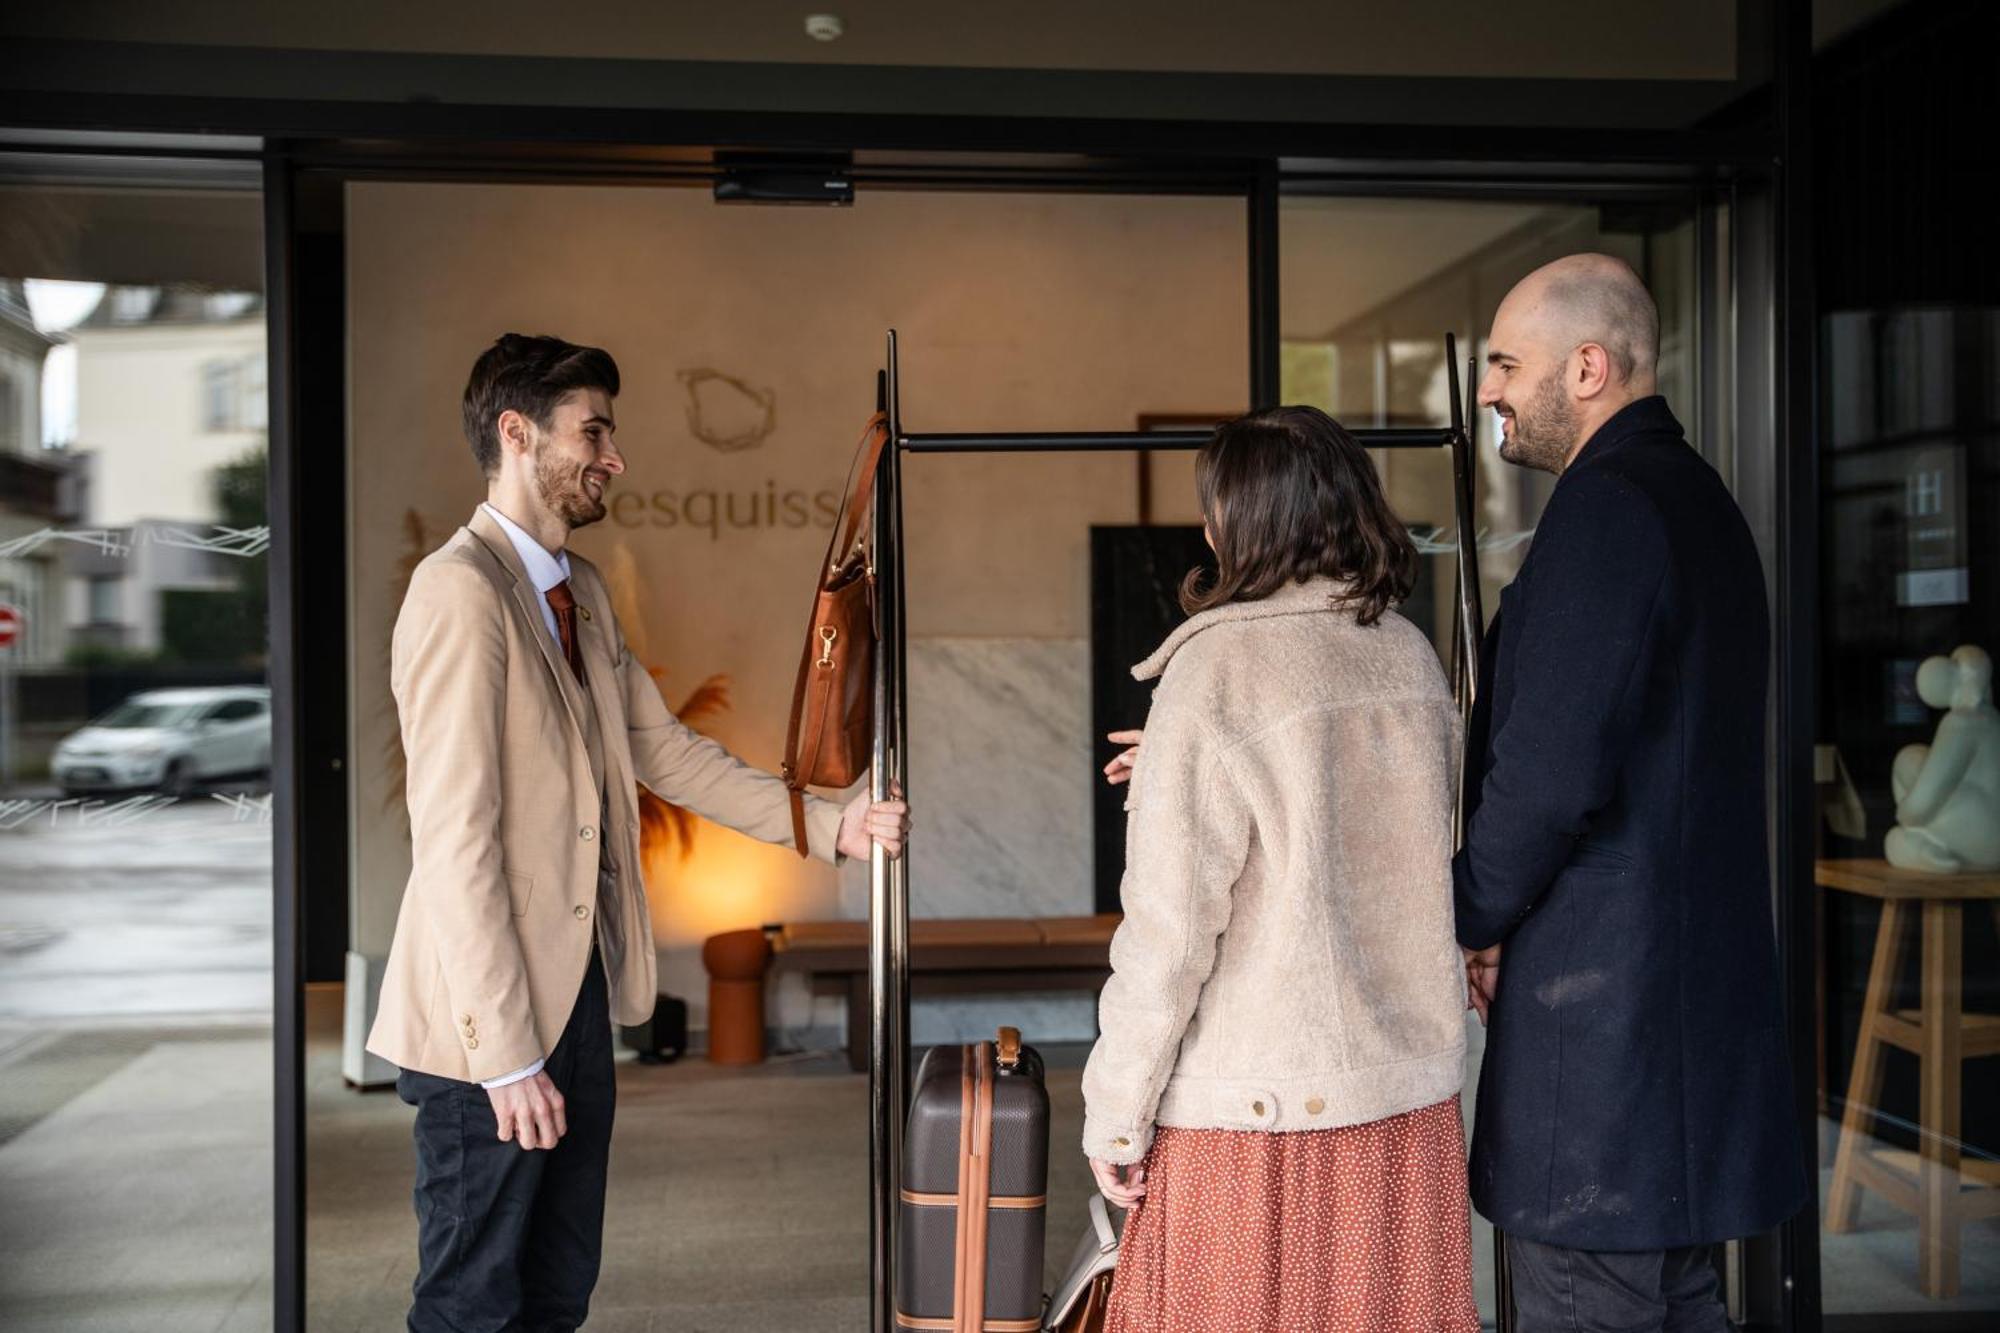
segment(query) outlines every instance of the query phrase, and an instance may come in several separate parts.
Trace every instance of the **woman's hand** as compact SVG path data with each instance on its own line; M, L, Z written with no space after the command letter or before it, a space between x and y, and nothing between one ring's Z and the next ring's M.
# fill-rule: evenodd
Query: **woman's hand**
M1469 1007L1476 1011L1483 1026L1488 1022L1490 1009L1498 990L1502 944L1495 944L1484 950L1476 951L1462 949L1467 970Z
M1129 782L1135 765L1143 735L1143 730L1129 730L1110 733L1107 738L1110 742L1129 746L1106 765L1103 771L1109 783L1115 786Z
M1145 1176L1146 1172L1143 1163L1123 1167L1091 1157L1090 1165L1093 1176L1100 1191L1108 1201L1128 1211L1136 1207L1146 1194Z

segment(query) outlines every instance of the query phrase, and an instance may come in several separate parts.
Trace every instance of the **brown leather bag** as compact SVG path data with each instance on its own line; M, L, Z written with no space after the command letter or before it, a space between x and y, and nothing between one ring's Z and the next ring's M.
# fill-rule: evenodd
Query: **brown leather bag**
M1087 1284L1080 1299L1059 1322L1048 1325L1051 1333L1102 1333L1107 1319L1109 1298L1114 1279L1114 1273L1106 1272L1097 1275Z
M850 476L851 484L835 522L826 558L823 562L795 686L782 773L790 794L796 848L802 858L809 855L803 795L807 786L847 787L867 771L871 760L873 663L876 641L872 557L867 544L867 523L878 462L889 437L886 414L877 411L864 429Z
M1093 1193L1087 1202L1091 1226L1079 1242L1064 1277L1052 1297L1045 1321L1047 1333L1100 1333L1105 1325L1121 1239L1102 1194Z

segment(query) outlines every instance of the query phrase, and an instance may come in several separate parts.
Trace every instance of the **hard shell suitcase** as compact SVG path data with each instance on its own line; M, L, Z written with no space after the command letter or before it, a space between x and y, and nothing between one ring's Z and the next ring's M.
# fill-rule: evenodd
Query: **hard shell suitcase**
M996 1042L936 1047L926 1053L914 1082L904 1147L897 1273L897 1327L946 1333L1037 1333L1041 1325L1049 1124L1049 1106L1041 1057L1010 1028L1001 1028Z

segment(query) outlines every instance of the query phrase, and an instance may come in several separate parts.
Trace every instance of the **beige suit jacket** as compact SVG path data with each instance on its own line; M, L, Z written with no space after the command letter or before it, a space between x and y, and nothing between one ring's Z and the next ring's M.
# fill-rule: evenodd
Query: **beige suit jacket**
M656 959L641 875L637 786L752 837L783 844L792 836L788 799L781 779L745 764L671 715L646 669L628 651L602 577L586 559L570 554L587 696L546 631L533 584L502 527L482 511L415 570L393 634L391 678L406 759L413 860L367 1048L403 1068L470 1082L502 1077L549 1055L571 1014L595 938L603 938L615 1020L634 1025L650 1017L656 992ZM808 834L813 854L832 861L841 812L833 803L808 797ZM618 870L600 902L600 855Z

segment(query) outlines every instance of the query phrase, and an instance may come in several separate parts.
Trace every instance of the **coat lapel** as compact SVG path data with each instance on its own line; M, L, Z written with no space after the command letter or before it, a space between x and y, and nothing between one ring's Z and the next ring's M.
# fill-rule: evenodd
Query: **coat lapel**
M540 598L507 534L482 508L476 512L467 529L491 551L511 577L515 610L524 622L544 661L549 683L561 697L568 712L579 743L584 743L586 702L583 697L581 687L549 635L538 604Z

